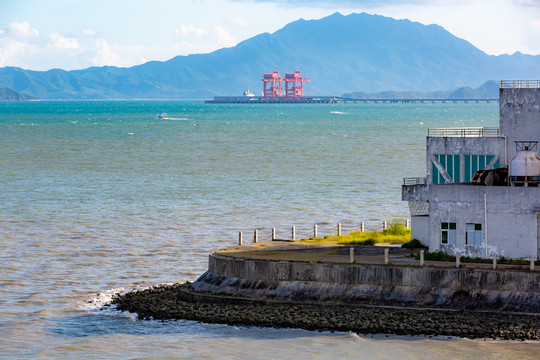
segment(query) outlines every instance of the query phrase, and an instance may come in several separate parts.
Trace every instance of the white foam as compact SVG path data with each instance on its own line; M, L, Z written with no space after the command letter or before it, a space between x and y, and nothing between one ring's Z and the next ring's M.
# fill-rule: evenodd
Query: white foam
M82 311L88 311L99 310L103 309L106 305L110 305L111 302L114 295L127 293L129 291L122 287L117 288L103 291L96 294L92 294L80 301L77 305L77 310Z
M121 295L133 291L143 291L156 285L152 283L152 285L133 288L128 288L120 287L107 290L101 291L96 294L90 294L83 299L77 302L75 307L77 311L93 312L103 314L117 315L124 312L117 311L115 305L111 305L112 300L115 295ZM127 315L136 318L136 314L133 314L125 312L124 316ZM162 285L172 285L178 282L172 282L170 283L160 284Z

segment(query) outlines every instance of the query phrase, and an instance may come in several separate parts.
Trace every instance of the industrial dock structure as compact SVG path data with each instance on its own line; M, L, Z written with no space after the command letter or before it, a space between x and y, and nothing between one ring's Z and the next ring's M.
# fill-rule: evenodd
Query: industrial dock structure
M210 100L205 100L205 103L296 103L337 103L340 98L333 96L304 96L303 91L303 83L312 80L302 76L300 70L293 73L286 73L284 78L281 77L278 71L274 71L271 73L263 73L263 87L262 96L255 96L249 92L249 88L242 96L217 96ZM284 83L284 92L281 84Z
M497 257L534 259L540 257L540 158L537 152L537 144L540 140L540 80L522 80L518 81L502 81L499 92L500 128L463 128L429 129L426 140L426 176L421 178L405 178L402 187L402 200L408 201L411 215L411 238L415 238L428 245L431 252L439 251L453 255L487 258Z
M293 73L286 73L284 78L281 77L278 71L263 74L263 89L260 96L256 96L249 91L249 87L242 95L234 96L216 96L212 99L205 99L205 103L216 104L261 104L284 103L298 104L303 103L317 103L332 104L340 102L349 103L414 103L445 103L450 102L454 103L461 102L467 103L472 102L486 102L497 101L497 99L491 98L463 98L459 99L427 98L354 98L335 96L304 96L303 89L303 83L311 81L311 79L303 77L300 71L298 70Z

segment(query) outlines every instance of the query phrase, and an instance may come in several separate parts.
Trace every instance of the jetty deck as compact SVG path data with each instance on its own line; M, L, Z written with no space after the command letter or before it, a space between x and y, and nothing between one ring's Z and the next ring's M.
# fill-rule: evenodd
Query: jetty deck
M297 241L265 241L261 242L236 245L216 251L216 254L233 258L274 261L292 261L346 264L351 262L351 247L354 252L354 264L385 264L385 249L388 249L388 264L416 267L420 266L420 261L414 258L419 254L420 249L405 249L395 245L387 244L379 244L374 246L354 245L320 244ZM460 262L459 268L480 269L493 269L492 263ZM456 268L456 264L452 262L440 261L430 261L426 260L423 265L427 267L448 268ZM503 264L499 263L496 268L530 271L530 264ZM540 273L540 268L536 267L533 271Z
M384 103L388 104L403 103L477 103L485 102L488 103L494 102L498 102L498 98L464 98L454 99L432 98L397 98L393 99L383 98L351 98L335 96L305 96L296 98L278 97L246 96L216 96L212 99L204 99L205 103L210 104L299 104L325 104L348 103Z

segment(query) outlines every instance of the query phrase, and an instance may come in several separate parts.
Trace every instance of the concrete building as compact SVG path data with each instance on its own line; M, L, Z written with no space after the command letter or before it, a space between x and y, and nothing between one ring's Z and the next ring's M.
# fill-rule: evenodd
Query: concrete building
M537 259L540 255L540 159L537 154L537 143L540 139L540 81L502 81L499 96L500 120L499 128L475 128L429 129L426 141L426 177L405 179L402 188L402 200L408 201L411 214L411 237L429 246L429 251L440 251L451 254L459 253L464 256L491 258L494 254L508 258L529 258L532 254Z

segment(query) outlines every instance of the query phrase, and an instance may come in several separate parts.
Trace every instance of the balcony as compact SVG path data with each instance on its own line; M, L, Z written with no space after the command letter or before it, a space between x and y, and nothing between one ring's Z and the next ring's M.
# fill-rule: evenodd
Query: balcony
M417 177L415 178L404 178L402 188L402 201L428 201L428 188L427 183L425 177Z
M403 185L426 185L426 177L415 177L411 178L404 178L403 181Z

